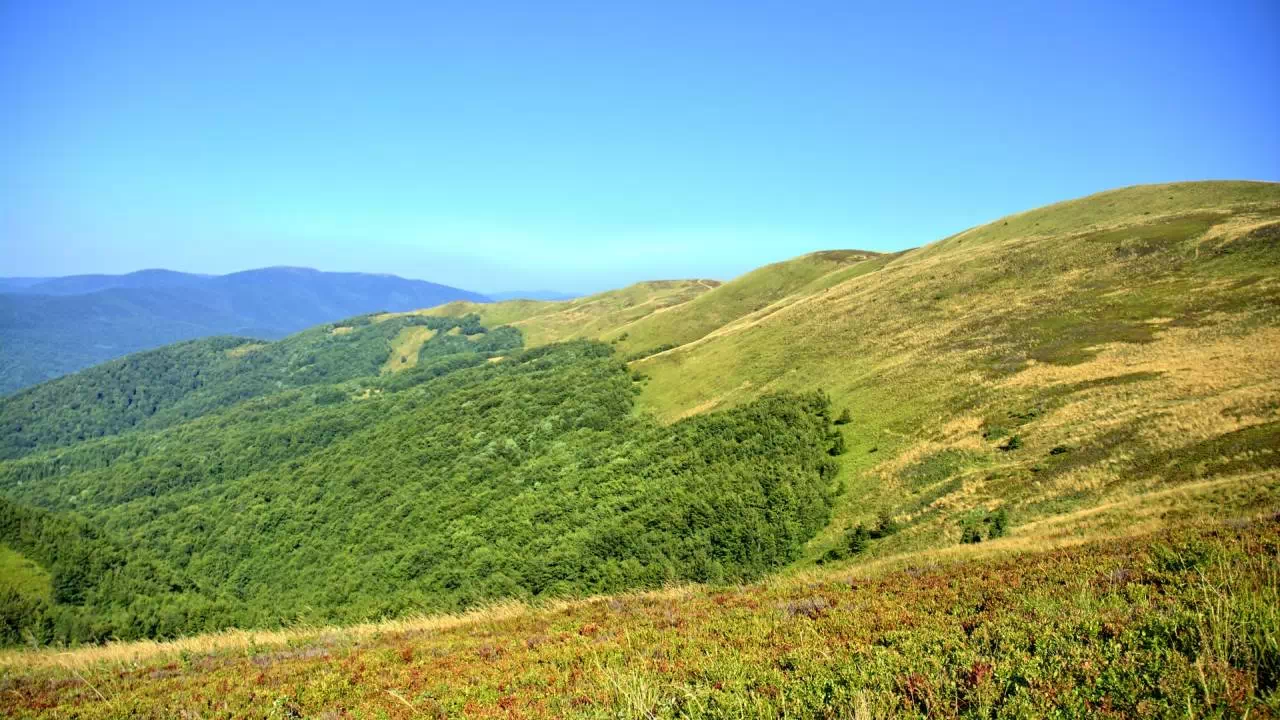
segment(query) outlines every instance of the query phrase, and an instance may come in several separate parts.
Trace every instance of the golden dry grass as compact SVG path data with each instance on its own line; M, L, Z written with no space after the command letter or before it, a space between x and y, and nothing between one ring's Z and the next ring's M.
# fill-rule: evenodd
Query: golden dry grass
M383 373L396 372L415 367L418 361L419 353L423 345L435 335L435 330L421 326L410 326L401 330L392 341L392 350L382 368Z
M266 347L266 343L246 343L226 350L227 357L235 358L242 357L248 354L262 349Z
M286 647L321 636L340 636L347 641L366 639L386 635L414 635L490 625L535 613L553 615L604 601L643 598L647 601L676 600L694 591L694 586L672 585L663 589L575 599L549 599L533 604L510 600L499 601L467 612L410 615L392 619L346 626L302 626L273 630L245 630L237 629L161 641L149 640L118 642L74 648L8 649L0 650L0 668L85 668L102 664L129 666L184 654L206 654L246 648Z

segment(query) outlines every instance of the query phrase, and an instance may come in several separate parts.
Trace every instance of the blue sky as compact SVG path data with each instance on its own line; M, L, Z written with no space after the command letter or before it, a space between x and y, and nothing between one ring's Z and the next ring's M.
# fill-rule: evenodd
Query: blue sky
M1280 5L1273 1L1011 3L699 2L99 3L8 0L0 12L0 275L48 275L160 267L214 273L278 264L401 274L484 291L542 288L587 292L643 279L691 276L728 278L761 264L818 249L845 247L892 250L918 245L1009 212L1127 184L1209 178L1280 179Z

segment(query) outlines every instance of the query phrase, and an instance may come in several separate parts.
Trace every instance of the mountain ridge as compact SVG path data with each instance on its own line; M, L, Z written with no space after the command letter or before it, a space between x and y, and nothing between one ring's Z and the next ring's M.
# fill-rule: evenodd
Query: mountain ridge
M308 268L277 267L248 270L224 275L199 275L166 270L144 270L124 275L89 275L47 279L13 292L0 294L0 340L8 350L0 361L0 393L5 393L115 357L172 342L219 334L253 334L265 339L276 339L311 326L373 311L401 310L458 299L487 303L488 297L445 285L387 275L325 272Z

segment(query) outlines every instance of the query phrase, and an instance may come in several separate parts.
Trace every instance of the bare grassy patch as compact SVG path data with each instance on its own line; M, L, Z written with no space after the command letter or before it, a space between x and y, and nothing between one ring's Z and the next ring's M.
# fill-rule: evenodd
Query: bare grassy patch
M382 368L382 372L396 372L417 366L419 352L424 344L434 336L436 331L423 326L410 326L401 330L392 341L392 349ZM451 334L459 328L451 328Z
M266 343L246 343L226 350L227 357L237 358L242 357L266 347Z

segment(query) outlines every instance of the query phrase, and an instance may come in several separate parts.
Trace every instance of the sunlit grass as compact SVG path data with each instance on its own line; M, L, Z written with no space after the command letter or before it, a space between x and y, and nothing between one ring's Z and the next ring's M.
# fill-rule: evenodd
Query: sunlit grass
M903 254L860 263L867 269L814 292L794 292L761 317L744 316L679 347L632 363L646 378L640 408L668 420L737 404L771 390L821 387L855 418L844 430L849 451L841 458L845 493L830 527L811 542L806 561L822 556L849 526L888 511L910 525L906 531L870 554L951 546L961 532L957 520L973 510L1006 506L1016 526L1095 507L1119 495L1159 491L1171 484L1278 466L1280 435L1272 431L1280 417L1280 246L1269 240L1280 217L1280 186L1264 183L1194 183L1124 189L1015 215ZM910 478L912 463L947 450L962 453L967 460L925 487ZM695 304L712 306L726 286L700 297ZM1020 447L1010 453L1001 446L1016 434Z

